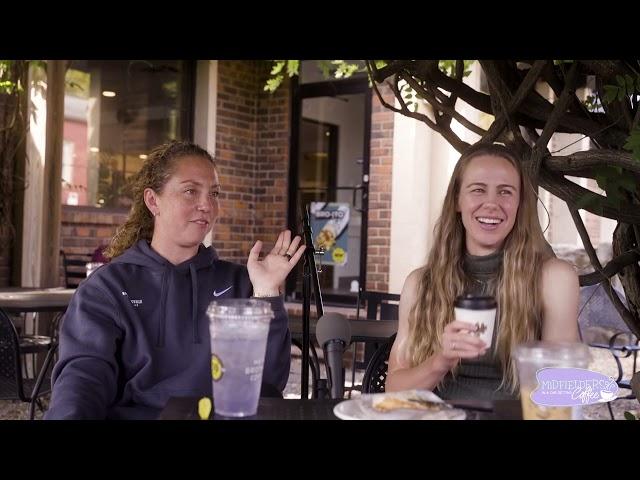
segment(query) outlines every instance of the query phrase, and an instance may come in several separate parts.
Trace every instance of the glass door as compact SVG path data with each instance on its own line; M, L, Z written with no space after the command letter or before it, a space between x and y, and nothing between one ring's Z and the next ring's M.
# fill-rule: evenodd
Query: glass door
M313 206L318 211L311 215L314 243L317 250L321 244L328 250L326 255L316 257L316 262L321 269L319 279L325 303L355 304L359 286L364 283L366 272L366 233L367 219L371 97L366 78L294 85L292 127L289 209L289 224L302 233L302 211ZM291 299L300 299L302 290L302 262L299 262L297 274L290 276L287 286L287 296ZM322 239L328 230L335 238L323 243ZM323 221L334 216L335 220Z

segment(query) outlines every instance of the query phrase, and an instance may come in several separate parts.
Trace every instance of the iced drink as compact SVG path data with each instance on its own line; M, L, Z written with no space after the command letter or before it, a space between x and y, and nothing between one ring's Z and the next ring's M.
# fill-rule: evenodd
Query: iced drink
M513 356L516 362L520 387L520 393L523 416L524 420L568 420L581 418L581 406L546 406L537 404L531 399L531 395L539 386L536 374L540 369L552 367L562 367L587 368L590 356L587 346L579 343L561 342L530 342L516 346Z
M226 299L213 301L207 310L211 340L211 367L213 386L214 411L216 415L232 417L254 416L257 412L270 321L273 315L269 302L252 299Z

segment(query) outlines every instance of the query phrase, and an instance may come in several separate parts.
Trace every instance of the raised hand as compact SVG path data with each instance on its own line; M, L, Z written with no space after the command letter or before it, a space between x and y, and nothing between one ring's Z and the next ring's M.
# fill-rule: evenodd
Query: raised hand
M284 281L289 273L300 259L306 247L302 244L300 247L301 237L296 235L292 241L290 229L281 232L272 250L261 260L259 258L262 247L262 241L256 241L249 254L247 265L250 279L256 296L275 296L279 295L279 287Z

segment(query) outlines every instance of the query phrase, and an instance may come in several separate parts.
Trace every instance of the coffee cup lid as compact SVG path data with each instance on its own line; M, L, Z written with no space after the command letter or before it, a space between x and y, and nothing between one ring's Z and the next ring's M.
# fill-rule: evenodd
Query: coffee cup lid
M478 296L467 294L468 295L458 296L454 303L455 308L460 308L472 310L484 310L495 309L497 305L495 298L490 296Z

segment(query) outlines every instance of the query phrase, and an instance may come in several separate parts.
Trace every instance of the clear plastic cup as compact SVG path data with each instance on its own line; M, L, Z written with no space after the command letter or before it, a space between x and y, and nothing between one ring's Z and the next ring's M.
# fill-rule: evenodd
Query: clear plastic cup
M588 368L590 357L589 349L585 344L568 342L543 342L539 341L521 344L516 347L513 354L518 372L523 419L528 420L566 420L582 418L581 405L557 407L538 405L531 399L531 395L538 386L538 381L536 374L541 368L556 367Z
M101 262L89 262L87 263L86 264L86 277L88 277L99 267L105 264Z
M231 417L242 417L256 415L262 380L269 326L273 314L270 304L265 301L253 299L225 299L212 301L207 310L211 341L211 363L214 411L216 415Z

